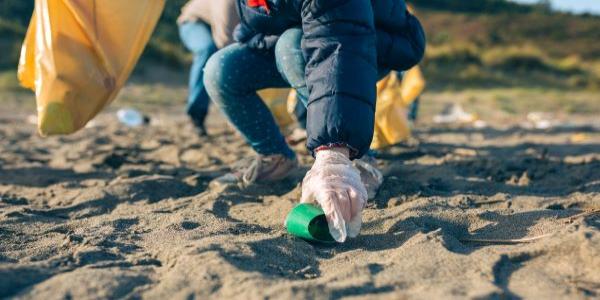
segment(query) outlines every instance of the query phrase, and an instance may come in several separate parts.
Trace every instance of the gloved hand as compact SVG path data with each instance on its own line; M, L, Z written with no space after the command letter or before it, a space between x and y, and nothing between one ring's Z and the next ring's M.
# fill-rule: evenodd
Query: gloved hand
M377 167L377 163L374 157L364 155L362 158L353 160L353 166L359 171L361 179L367 191L368 197L369 200L374 199L376 195L384 180L383 175Z
M362 213L367 201L367 192L358 171L352 164L347 155L344 154L338 150L344 148L336 148L328 150L321 150L316 153L316 159L311 169L306 175L303 181L301 203L313 202L317 202L322 208L326 215L330 233L337 242L343 242L349 237L355 237L359 234L362 223Z

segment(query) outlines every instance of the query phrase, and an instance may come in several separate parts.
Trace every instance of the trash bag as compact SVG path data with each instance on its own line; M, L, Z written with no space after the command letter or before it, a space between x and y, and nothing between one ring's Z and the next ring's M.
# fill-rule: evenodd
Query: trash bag
M129 76L147 43L164 7L165 0L139 0L117 1L85 0L35 0L35 8L22 49L18 72L19 80L23 86L34 90L36 95L38 118L38 129L41 135L70 134L81 128L113 100Z
M401 83L400 90L401 88L401 96L402 100L406 106L408 106L419 97L424 90L426 83L421 70L420 70L419 66L415 66L404 73Z
M270 89L265 89L258 92L258 93L261 98L265 103L271 112L280 128L285 129L286 127L294 122L294 120L287 110L287 99L291 89L283 88L274 88Z
M299 100L297 96L297 91L294 89L290 89L290 91L287 97L286 108L286 110L289 116L296 122L301 122L301 120L298 120L298 115L297 117L295 111Z
M374 136L370 148L373 149L379 149L402 142L411 136L411 132L407 116L407 108L416 97L407 102L402 96L402 83L396 72L392 72L377 83L377 102L375 116Z

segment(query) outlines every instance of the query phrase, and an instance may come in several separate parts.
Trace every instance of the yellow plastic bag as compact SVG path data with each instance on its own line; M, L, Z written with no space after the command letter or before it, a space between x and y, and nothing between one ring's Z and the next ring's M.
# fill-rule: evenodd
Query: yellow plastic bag
M401 97L405 105L408 106L424 91L426 83L421 70L419 66L415 66L404 73L400 86L401 92Z
M66 134L73 133L82 127L112 101L129 76L147 43L164 7L165 0L134 0L120 1L98 0L35 0L35 8L22 49L18 73L19 79L22 85L35 91L36 95L38 116L38 129L41 135Z
M392 73L377 83L377 102L375 116L374 136L371 145L371 149L380 149L384 147L398 143L406 139L410 136L410 129L408 125L406 105L402 99L401 95L400 82L395 72Z
M405 73L404 77L401 81L394 71L377 83L377 103L375 117L374 137L371 145L371 149L380 149L406 140L411 136L411 132L407 116L407 108L422 92L425 86L425 82L419 67L414 67Z
M277 123L280 128L284 128L293 123L294 121L290 115L287 110L287 99L290 89L276 88L278 89L272 88L274 89L268 89L262 90L258 92L259 95L268 107L275 119Z
M290 89L290 91L287 97L286 105L286 109L288 116L294 120L292 121L298 122L297 116L295 115L295 111L298 100L299 101L297 97L297 91L294 89Z

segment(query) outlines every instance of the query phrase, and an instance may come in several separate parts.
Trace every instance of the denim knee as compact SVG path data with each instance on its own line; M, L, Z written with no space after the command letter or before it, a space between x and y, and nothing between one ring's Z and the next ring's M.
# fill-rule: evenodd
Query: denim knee
M300 44L302 36L302 30L299 28L292 28L284 32L279 39L275 48L275 53L276 63L278 70L281 74L292 87L297 88L305 85L304 73L305 63Z
M239 44L233 44L218 51L207 61L204 71L204 81L205 87L211 99L216 102L225 101L232 98L245 97L255 93L257 91L251 88L249 84L243 81L248 79L248 76L241 76L240 72L248 72L253 70L245 70L244 65L247 53L243 51Z
M203 79L206 91L212 100L220 103L222 100L226 100L228 84L227 82L225 66L228 64L228 58L226 50L225 48L214 53L208 60L204 68L204 77Z
M208 59L204 67L204 72L203 81L206 89L209 94L213 94L218 91L218 87L220 79L220 65L221 55L220 51L217 51Z

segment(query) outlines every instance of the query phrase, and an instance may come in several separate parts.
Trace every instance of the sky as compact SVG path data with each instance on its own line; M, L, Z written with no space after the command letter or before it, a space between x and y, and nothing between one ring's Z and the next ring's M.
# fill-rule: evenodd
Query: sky
M558 10L568 11L576 13L580 13L589 12L597 14L600 14L600 0L551 0L553 7ZM515 2L528 3L535 3L539 0L511 0Z

